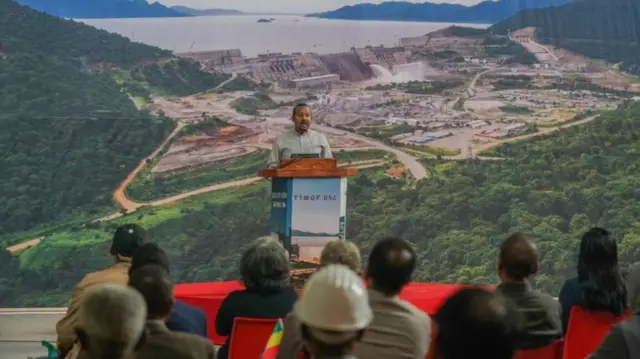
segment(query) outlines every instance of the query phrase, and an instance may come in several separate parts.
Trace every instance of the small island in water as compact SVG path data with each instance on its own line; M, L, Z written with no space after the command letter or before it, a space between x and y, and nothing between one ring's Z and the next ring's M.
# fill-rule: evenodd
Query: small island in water
M270 23L274 21L274 19L266 19L262 18L257 21L259 23Z

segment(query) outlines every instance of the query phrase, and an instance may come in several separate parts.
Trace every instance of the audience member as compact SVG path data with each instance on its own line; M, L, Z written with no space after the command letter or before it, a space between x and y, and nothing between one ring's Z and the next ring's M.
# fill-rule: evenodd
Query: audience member
M83 295L90 289L99 285L106 284L118 284L126 286L128 279L128 272L130 265L132 255L137 248L143 244L147 237L146 231L141 227L135 224L124 224L115 231L110 249L110 253L114 261L114 265L104 270L87 274L74 289L66 315L56 324L57 338L57 345L62 357L65 357L68 352L72 349L77 338L75 332L77 313Z
M635 311L640 310L640 262L634 264L629 272L626 277L627 293L627 302L631 308Z
M197 335L180 332L173 332L168 329L165 323L170 315L174 303L173 284L169 274L164 267L156 265L147 265L136 269L130 275L129 286L137 290L143 297L148 310L146 325L148 337L144 344L139 348L136 354L136 359L214 359L216 353L215 346L209 340Z
M636 311L630 318L618 324L612 326L611 330L595 352L588 359L633 359L640 358L640 314Z
M376 243L369 256L365 276L369 287L368 292L369 303L373 313L373 319L362 338L355 346L355 353L357 357L369 359L385 359L389 358L404 359L425 359L429 348L431 335L431 320L427 314L408 302L397 297L401 291L410 281L416 265L416 254L410 243L404 240L396 238L387 238Z
M517 349L519 334L523 328L520 315L512 302L501 295L478 288L464 288L448 299L434 317L438 327L436 338L436 359L464 359L475 358L512 359Z
M570 311L573 306L580 306L588 310L609 312L616 316L622 315L627 307L627 295L626 286L622 277L618 263L617 244L610 232L601 228L592 228L582 236L578 259L577 277L567 280L560 291L559 299L562 309L562 319L563 331L566 332L568 324Z
M500 250L498 265L499 276L501 281L496 290L500 293L514 302L522 316L525 328L519 344L519 349L532 349L547 346L562 337L562 327L560 317L560 305L555 299L548 295L532 289L528 279L538 271L538 252L534 243L528 238L520 234L514 234L504 241Z
M207 328L207 319L206 315L201 309L178 300L174 300L172 311L166 323L167 328L172 331L183 332L200 335L204 337L208 337ZM134 253L131 263L130 273L141 267L152 264L160 266L170 274L170 262L168 257L164 250L160 248L157 244L149 242L144 244Z
M362 281L355 272L343 265L334 264L325 267L313 274L305 286L300 299L295 306L295 312L302 324L301 330L304 342L314 359L353 359L358 358L353 355L355 343L362 338L366 328L371 322L373 315L369 303L368 296Z
M344 240L337 240L328 243L324 248L320 257L320 269L331 264L341 264L347 266L354 272L359 273L361 268L361 257L358 247L352 242ZM284 322L284 329L282 341L279 347L276 359L293 359L297 358L300 352L304 350L302 343L301 328L301 324L294 311L292 311L287 316Z
M144 329L147 312L146 305L141 295L134 290L123 285L107 284L94 287L86 292L81 303L78 307L77 314L77 325L75 331L79 344L74 347L74 352L78 350L77 359L127 359L134 358L134 352L146 341Z
M235 317L254 318L284 318L292 309L297 297L295 290L291 287L290 274L290 265L288 255L278 240L271 237L263 237L253 242L241 257L239 270L242 281L246 289L230 293L223 301L217 314L216 321L216 331L218 335L228 337L219 351L218 359L227 359L233 325Z

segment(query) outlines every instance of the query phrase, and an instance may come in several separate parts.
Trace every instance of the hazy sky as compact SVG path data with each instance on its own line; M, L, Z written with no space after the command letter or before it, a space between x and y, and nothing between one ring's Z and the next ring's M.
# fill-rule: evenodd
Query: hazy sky
M156 0L168 6L179 5L197 8L218 8L235 9L243 11L260 12L306 13L311 12L335 9L347 5L352 5L365 2L374 3L380 3L386 0ZM433 0L429 2L437 3L441 2L458 3L466 5L478 3L481 0ZM411 2L424 2L427 0L405 0ZM148 1L153 3L154 0Z
M294 197L293 201L296 208L292 214L292 229L316 233L338 233L339 229L340 202L337 200L296 200L295 195L301 195L305 196L314 195L318 195L322 198L326 195L340 194L340 181L336 180L316 181L318 180L307 180L303 179L294 181L292 190Z

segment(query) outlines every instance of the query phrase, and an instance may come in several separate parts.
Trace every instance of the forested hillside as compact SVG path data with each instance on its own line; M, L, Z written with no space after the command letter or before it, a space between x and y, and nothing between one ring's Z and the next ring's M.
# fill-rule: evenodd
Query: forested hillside
M0 244L6 244L6 235L56 221L85 220L116 209L111 200L111 192L141 160L153 150L174 127L168 119L157 118L139 110L115 82L100 71L91 71L85 66L97 62L107 62L125 67L141 61L155 60L169 56L168 52L153 47L134 43L124 38L88 26L42 14L7 0L0 0L0 103L0 203Z
M86 19L93 18L134 18L157 17L178 17L187 16L187 14L165 6L157 2L151 3L145 0L93 0L89 1L83 0L17 0L22 4L29 6L37 10L61 17Z
M92 65L100 63L127 67L144 61L155 60L172 56L171 52L151 46L133 42L119 35L110 33L75 21L62 19L43 13L38 12L11 0L0 0L0 51L7 53L22 51L37 51L62 59L72 59L80 61L86 65Z
M534 283L538 287L556 296L563 278L575 275L577 248L581 233L596 224L609 228L620 241L620 258L626 265L637 261L637 249L640 244L640 206L636 200L640 195L640 166L636 163L640 150L640 104L634 101L587 124L564 129L537 139L505 145L492 155L504 155L504 161L428 162L433 177L409 187L405 181L387 178L374 170L366 171L350 181L349 190L347 236L358 244L366 255L374 241L388 235L400 236L415 243L420 263L415 279L425 281L496 284L496 258L498 245L512 232L521 231L536 236L541 252L541 273ZM182 281L209 281L237 278L236 264L241 248L254 238L268 232L268 189L266 183L255 186L214 193L197 204L195 199L172 208L144 210L119 221L135 220L149 228L155 240L170 250L177 280ZM8 295L2 303L8 305L58 305L64 303L73 284L85 273L107 263L108 236L120 222L95 224L88 228L77 228L55 234L20 257L22 269L10 286L24 295Z
M494 25L488 30L498 34L506 34L510 30L514 30L526 27L537 27L536 37L542 42L548 43L596 58L602 59L613 63L620 64L621 69L635 74L640 73L640 0L581 0L563 6L552 8L522 10L512 17Z
M137 110L131 100L109 78L82 72L65 62L49 57L36 54L22 53L0 58L0 165L0 235L32 228L42 223L69 217L75 213L97 214L107 206L112 212L111 192L126 176L142 158L150 153L171 130L172 125L168 119L159 119Z

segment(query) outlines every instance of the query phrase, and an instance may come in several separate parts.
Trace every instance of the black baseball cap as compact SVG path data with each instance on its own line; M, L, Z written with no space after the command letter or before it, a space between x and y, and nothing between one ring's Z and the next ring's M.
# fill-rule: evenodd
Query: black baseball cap
M126 257L132 257L134 252L144 243L147 241L148 237L147 230L136 224L125 224L116 229L114 234L111 249L111 253L114 255L120 255Z

